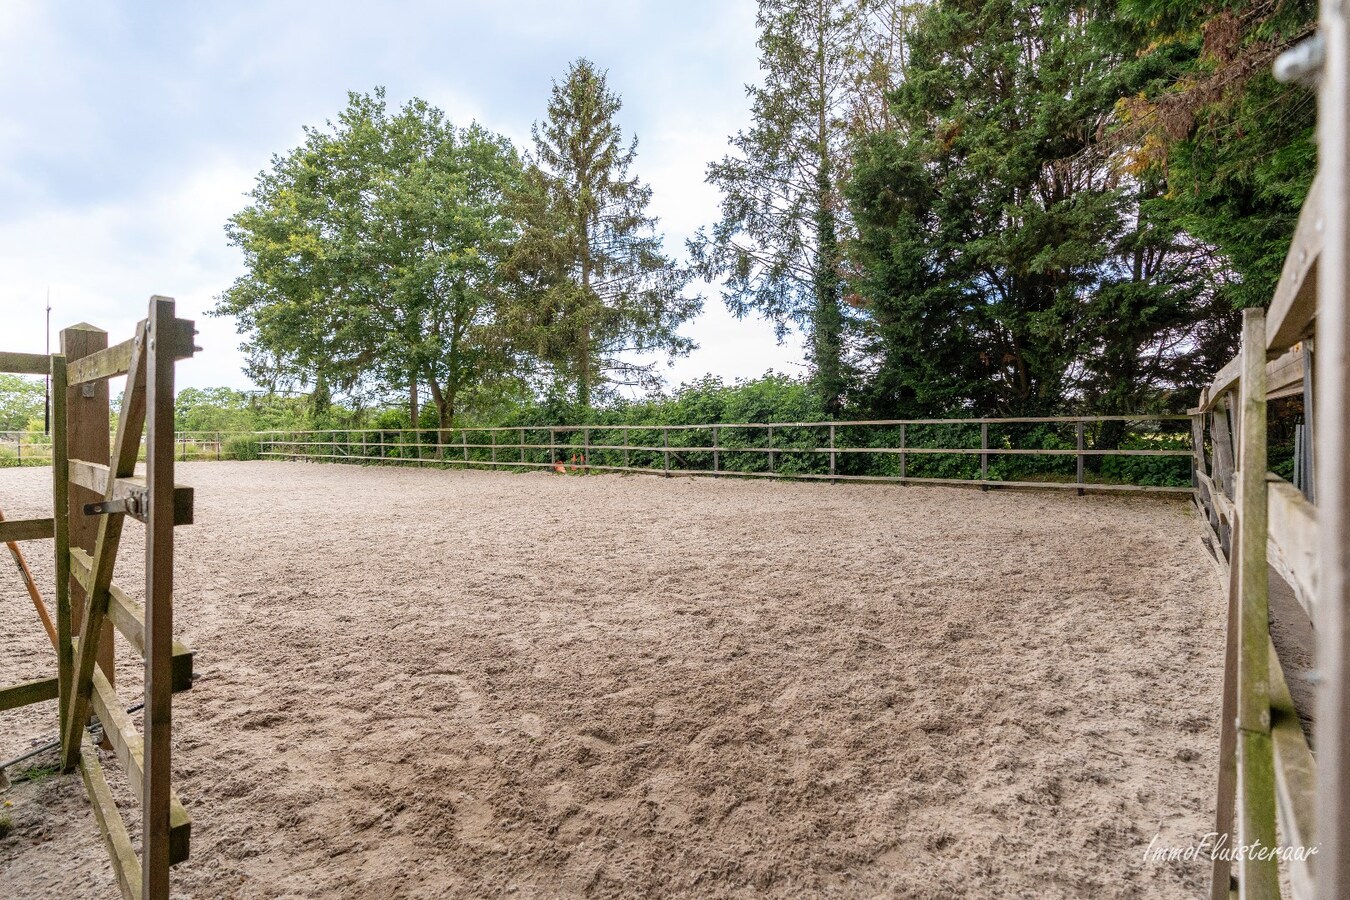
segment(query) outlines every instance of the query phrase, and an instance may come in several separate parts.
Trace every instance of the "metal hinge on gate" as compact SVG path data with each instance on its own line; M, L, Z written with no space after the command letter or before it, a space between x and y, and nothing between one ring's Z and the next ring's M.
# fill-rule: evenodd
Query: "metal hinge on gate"
M148 499L147 492L137 491L123 497L86 504L83 509L85 515L124 514L129 515L139 520L144 520L148 514Z

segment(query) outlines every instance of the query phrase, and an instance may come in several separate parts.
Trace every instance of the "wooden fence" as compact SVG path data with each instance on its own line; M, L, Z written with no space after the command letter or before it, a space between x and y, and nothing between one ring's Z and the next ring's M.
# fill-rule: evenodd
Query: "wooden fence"
M51 518L0 522L0 542L53 539L56 577L55 675L0 688L0 711L56 699L62 769L80 770L123 897L166 900L170 894L169 868L188 857L191 821L170 785L171 694L192 686L192 653L172 639L174 527L192 522L192 490L174 485L174 370L176 361L193 355L193 324L175 317L173 300L155 297L131 340L109 347L106 332L80 325L61 332L61 355L0 353L0 371L52 376L53 509ZM110 791L86 728L91 713L97 716L107 748L113 750L141 804L141 851L138 855ZM138 732L114 686L113 631L119 631L144 659L144 735ZM128 516L145 524L145 603L138 602L112 582L123 526ZM109 444L109 379L127 375L115 437ZM146 477L133 476L145 431ZM32 598L43 620L51 618L34 590Z
M1350 307L1346 297L1350 259L1350 114L1350 55L1344 11L1339 4L1324 4L1319 36L1280 59L1276 72L1319 86L1319 170L1302 211L1269 311L1245 310L1241 350L1206 389L1192 413L1196 449L1196 500L1214 557L1227 569L1229 604L1215 830L1224 841L1246 849L1253 846L1316 849L1316 855L1244 853L1234 863L1221 854L1214 858L1210 897L1279 898L1283 875L1294 897L1336 900L1350 896L1350 668L1346 601L1350 559ZM1316 710L1295 710L1284 662L1270 634L1270 579L1286 582L1317 639L1317 673L1302 673L1316 686ZM1267 402L1288 397L1302 397L1305 419L1292 484L1267 472ZM1316 756L1298 713L1313 714Z
M652 426L607 424L462 428L442 430L343 430L266 432L256 436L262 458L362 463L404 463L497 468L534 468L678 475L763 477L838 481L855 480L1092 490L1191 492L1194 451L1185 416L1102 416L701 424ZM1121 468L1123 461L1175 459L1171 471L1134 473Z
M244 432L196 431L180 431L175 433L173 441L176 457L179 461L220 460L235 458L235 452L231 445L233 441L250 441L253 434ZM0 468L51 465L53 457L52 437L48 434L32 431L0 431ZM146 457L145 442L142 438L138 458L143 462Z

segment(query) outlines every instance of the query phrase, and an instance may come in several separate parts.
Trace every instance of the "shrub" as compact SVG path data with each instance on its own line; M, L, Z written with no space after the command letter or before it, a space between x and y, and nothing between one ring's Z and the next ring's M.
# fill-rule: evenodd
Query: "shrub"
M224 456L229 459L247 461L253 461L261 458L261 450L259 442L253 436L245 435L230 437L226 442L224 448Z

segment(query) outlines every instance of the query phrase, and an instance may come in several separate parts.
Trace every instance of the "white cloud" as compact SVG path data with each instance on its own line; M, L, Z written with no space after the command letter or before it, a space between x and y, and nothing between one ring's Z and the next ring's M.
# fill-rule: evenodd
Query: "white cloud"
M0 5L0 274L0 349L39 350L43 347L45 294L51 288L54 328L84 320L108 329L114 341L128 335L152 293L175 296L183 317L196 318L204 351L180 369L182 384L247 386L232 322L203 315L240 271L240 255L227 245L222 225L240 207L257 171L301 139L301 125L318 125L339 113L347 92L387 84L391 103L422 95L465 125L471 118L522 143L546 107L549 79L561 76L568 61L586 54L611 72L611 86L624 96L623 127L641 138L636 172L654 187L653 207L671 254L683 257L685 238L716 217L718 194L702 180L706 163L725 154L726 137L748 121L743 84L756 76L752 0L646 4L605 0L495 4L409 3L394 17L353 2L275 4L246 0L228 7L130 2L105 4L93 11L26 0L0 1ZM672 384L712 372L729 379L791 369L801 357L799 341L779 348L767 323L733 320L709 287L706 312L687 329L702 348L667 372Z

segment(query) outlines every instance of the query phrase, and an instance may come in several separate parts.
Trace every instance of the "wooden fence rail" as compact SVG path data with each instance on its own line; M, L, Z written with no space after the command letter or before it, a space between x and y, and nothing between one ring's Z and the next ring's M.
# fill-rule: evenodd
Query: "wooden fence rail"
M610 471L670 475L734 476L824 480L852 480L979 485L983 487L1032 487L1189 493L1192 489L1195 452L1185 416L1042 417L652 425L611 424L473 427L445 429L367 429L265 432L255 435L259 456L274 459L304 459L334 462L440 464L453 467L536 468L597 472ZM1171 472L1148 472L1132 480L1127 469L1112 476L1100 472L1102 466L1136 458L1177 459ZM1089 427L1103 432L1107 422L1116 425L1113 445L1089 444L1084 437ZM1026 477L997 477L1000 467ZM1020 436L1041 446L1014 446ZM914 440L928 428L927 443Z

